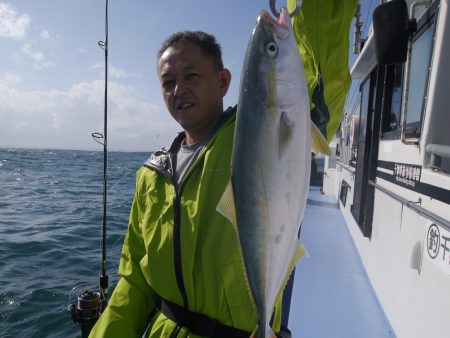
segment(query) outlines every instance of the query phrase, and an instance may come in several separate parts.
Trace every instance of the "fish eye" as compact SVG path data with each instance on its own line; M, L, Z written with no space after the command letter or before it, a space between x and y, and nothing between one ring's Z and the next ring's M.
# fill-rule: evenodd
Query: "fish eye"
M272 41L269 41L265 46L265 52L268 56L272 58L276 57L276 56L278 52L278 47L276 43Z

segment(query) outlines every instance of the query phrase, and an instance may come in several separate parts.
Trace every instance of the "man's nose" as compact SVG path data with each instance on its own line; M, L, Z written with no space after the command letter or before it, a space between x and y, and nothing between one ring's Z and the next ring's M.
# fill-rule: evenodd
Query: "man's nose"
M174 89L174 95L177 96L183 95L186 91L186 87L184 81L180 80L176 82Z

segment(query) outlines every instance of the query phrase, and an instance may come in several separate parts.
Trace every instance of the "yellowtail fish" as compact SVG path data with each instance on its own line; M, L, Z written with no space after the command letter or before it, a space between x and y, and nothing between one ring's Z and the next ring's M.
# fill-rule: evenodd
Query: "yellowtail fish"
M270 338L274 336L270 323L276 300L280 297L289 276L297 261L306 252L297 238L306 203L309 186L312 143L321 143L315 146L324 153L330 152L325 140L311 121L309 99L303 66L297 47L288 11L284 7L277 21L266 12L261 13L250 39L242 72L232 159L232 173L231 180L217 209L234 224L240 241L247 278L258 316L257 328L251 337Z

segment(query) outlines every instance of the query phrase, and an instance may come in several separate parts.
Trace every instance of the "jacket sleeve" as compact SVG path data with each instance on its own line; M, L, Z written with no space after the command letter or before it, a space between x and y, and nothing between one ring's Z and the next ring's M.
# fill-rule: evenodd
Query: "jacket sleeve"
M156 307L157 295L149 285L144 277L140 265L140 261L146 254L146 250L142 236L139 223L139 210L137 196L135 194L131 210L128 231L125 238L120 262L119 271L120 279L105 310L100 317L88 338L116 338L131 337L141 338L145 332L152 314Z

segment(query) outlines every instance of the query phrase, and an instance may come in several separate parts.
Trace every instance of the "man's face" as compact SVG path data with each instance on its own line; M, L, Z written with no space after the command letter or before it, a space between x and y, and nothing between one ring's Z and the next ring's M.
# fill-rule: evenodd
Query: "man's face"
M222 99L229 87L230 77L228 70L224 69L219 71L215 68L210 57L204 54L197 45L187 42L181 42L167 49L158 61L158 71L164 100L170 113L186 132L188 138L192 138L196 142L203 137L214 127L223 111L223 104Z

